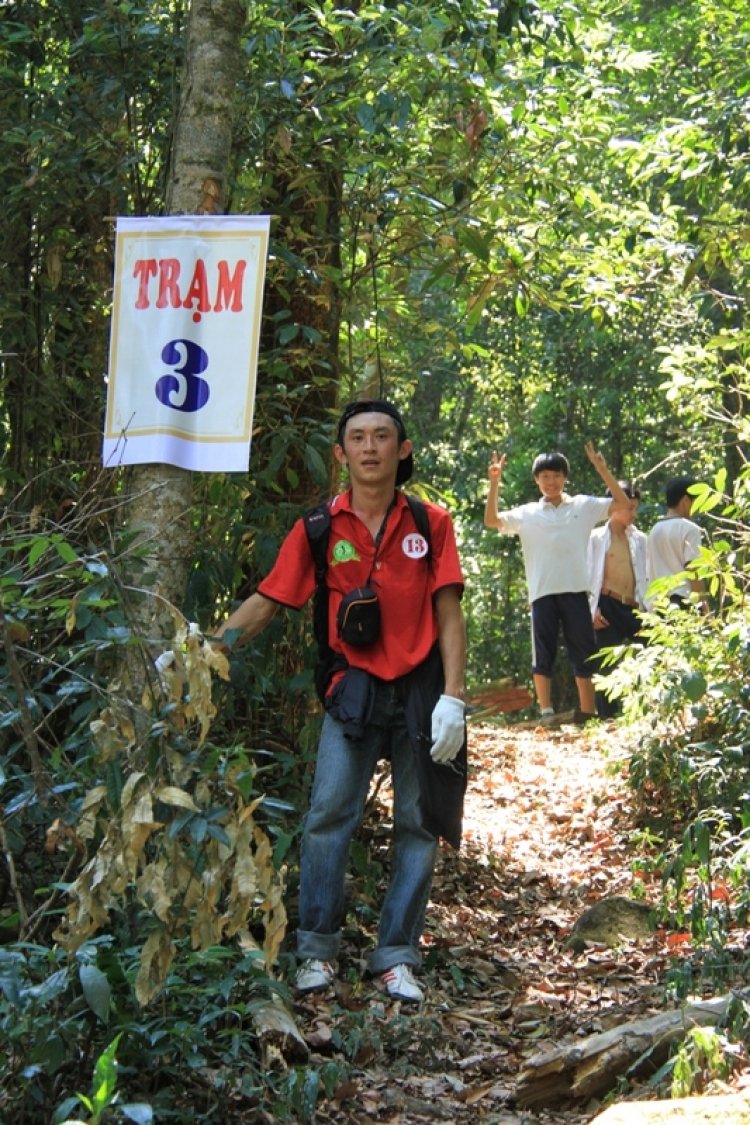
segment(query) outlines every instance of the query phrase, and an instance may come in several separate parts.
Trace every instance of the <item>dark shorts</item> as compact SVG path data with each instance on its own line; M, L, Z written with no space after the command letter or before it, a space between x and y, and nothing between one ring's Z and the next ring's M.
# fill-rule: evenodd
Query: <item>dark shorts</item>
M601 614L609 623L607 627L595 630L598 648L611 647L623 644L632 639L640 630L641 622L636 609L626 605L607 595L601 594L599 600L598 607Z
M637 610L618 601L608 595L600 594L598 607L601 614L609 623L607 627L595 630L598 647L602 649L623 645L629 642L643 643L636 639L642 624ZM621 712L620 699L609 699L603 691L596 690L596 705L598 717L605 719L614 717ZM601 673L606 675L612 671L612 666L600 668Z
M587 593L583 592L546 595L531 603L532 641L532 673L551 677L558 644L558 635L561 626L565 645L577 678L591 678L595 670L590 661L598 650Z

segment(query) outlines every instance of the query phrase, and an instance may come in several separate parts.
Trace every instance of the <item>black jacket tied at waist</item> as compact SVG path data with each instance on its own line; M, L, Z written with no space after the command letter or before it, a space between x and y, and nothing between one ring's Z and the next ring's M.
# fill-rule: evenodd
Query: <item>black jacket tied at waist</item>
M436 837L442 837L456 849L460 846L464 798L467 781L467 747L466 736L458 754L452 762L437 765L430 756L432 712L443 690L444 676L439 647L435 645L426 660L398 681L403 691L405 719L415 756L423 826ZM343 724L345 737L353 741L361 741L372 716L377 680L370 673L350 666L326 699L326 709L332 717Z

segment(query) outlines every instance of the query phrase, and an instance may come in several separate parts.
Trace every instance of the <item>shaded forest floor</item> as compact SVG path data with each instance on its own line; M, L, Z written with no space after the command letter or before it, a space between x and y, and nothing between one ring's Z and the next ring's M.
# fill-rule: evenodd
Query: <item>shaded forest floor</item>
M648 856L633 849L631 797L622 775L622 732L616 726L551 730L485 726L470 727L471 771L461 852L443 846L427 920L422 978L429 991L422 1007L392 1002L373 979L362 979L368 950L373 943L386 872L391 829L388 786L385 781L371 798L364 830L355 848L349 915L336 990L297 999L294 1012L311 1052L310 1064L329 1076L329 1100L319 1102L315 1121L404 1123L425 1120L513 1125L589 1122L603 1107L599 1102L532 1113L518 1108L515 1085L526 1058L547 1049L669 1008L669 982L691 959L688 935L658 930L644 942L624 942L614 949L590 943L578 954L565 943L574 923L591 904L605 896L623 895L659 906L661 883L658 871L649 874ZM657 1096L624 1082L620 1097Z

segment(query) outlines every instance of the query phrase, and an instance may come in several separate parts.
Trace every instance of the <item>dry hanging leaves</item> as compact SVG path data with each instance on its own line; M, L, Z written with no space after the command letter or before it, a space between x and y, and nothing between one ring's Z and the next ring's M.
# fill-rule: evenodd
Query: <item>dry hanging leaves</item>
M184 622L175 639L174 661L159 677L175 718L172 727L161 718L154 724L162 749L156 771L137 768L141 761L132 725L115 701L90 725L104 764L116 761L123 779L119 800L101 784L85 795L77 823L65 835L82 847L84 842L99 839L93 854L69 889L71 903L54 937L71 953L110 922L111 914L134 902L154 926L143 947L136 991L139 1003L145 1005L162 990L182 937L189 936L193 948L203 950L246 930L250 922L261 920L265 935L263 950L268 967L275 959L287 928L280 877L274 868L271 843L253 816L263 797L246 802L230 776L205 775L196 756L185 757L170 745L170 728L182 734L195 726L197 747L205 741L215 710L211 695L213 673L228 678L228 660L204 641L197 628ZM57 846L61 833L50 830L51 846ZM153 706L152 694L147 691L143 702Z

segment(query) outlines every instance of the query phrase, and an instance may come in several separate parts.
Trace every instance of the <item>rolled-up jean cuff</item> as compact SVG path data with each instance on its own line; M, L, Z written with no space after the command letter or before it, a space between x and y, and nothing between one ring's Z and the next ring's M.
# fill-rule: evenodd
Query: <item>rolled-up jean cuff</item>
M298 959L303 960L314 959L324 961L333 961L337 959L341 943L341 931L331 935L299 930L296 933Z
M414 947L405 945L403 946L389 946L376 948L368 957L367 966L369 972L374 975L379 975L398 964L404 964L414 968L420 968L421 958L419 953Z

